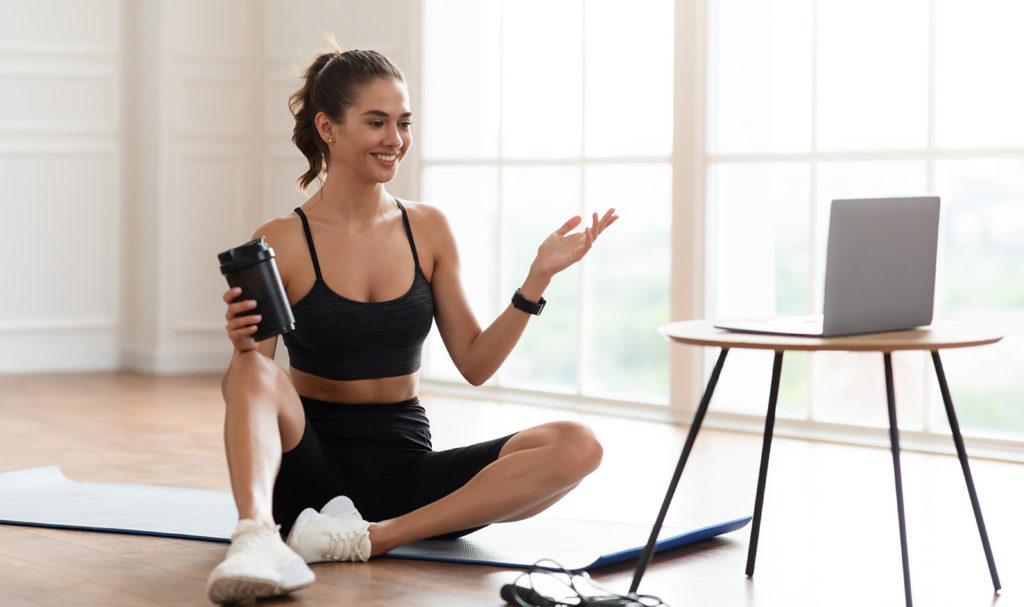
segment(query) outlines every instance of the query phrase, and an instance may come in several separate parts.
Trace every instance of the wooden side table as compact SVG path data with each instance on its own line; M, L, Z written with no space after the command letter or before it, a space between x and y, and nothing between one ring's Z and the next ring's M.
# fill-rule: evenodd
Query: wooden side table
M702 423L729 350L735 348L773 350L775 354L767 411L746 570L748 576L753 576L760 527L761 517L783 357L785 351L836 351L877 352L882 353L888 404L889 429L894 471L906 605L911 607L912 603L900 462L899 438L896 414L891 352L902 350L930 350L957 453L965 479L994 588L997 592L1001 587L958 423L939 354L940 349L969 347L995 343L1005 336L1001 332L968 324L943 322L919 329L844 337L820 338L744 333L715 329L712 320L698 320L672 323L660 327L659 332L671 341L686 344L722 348L692 423L678 462L644 552L637 566L629 593L635 593L653 554L656 541L682 472Z

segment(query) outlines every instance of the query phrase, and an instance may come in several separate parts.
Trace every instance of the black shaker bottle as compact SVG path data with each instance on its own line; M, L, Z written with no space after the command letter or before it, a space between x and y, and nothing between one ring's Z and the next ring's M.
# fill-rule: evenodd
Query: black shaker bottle
M257 307L246 314L261 314L262 318L252 338L259 341L293 330L295 321L274 260L275 253L262 237L219 254L220 270L231 287L241 287L242 293L235 301L253 299L257 301Z

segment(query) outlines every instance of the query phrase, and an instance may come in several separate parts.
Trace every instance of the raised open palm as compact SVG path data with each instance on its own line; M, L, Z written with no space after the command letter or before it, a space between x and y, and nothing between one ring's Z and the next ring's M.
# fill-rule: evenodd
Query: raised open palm
M579 232L571 232L582 223L582 217L578 216L573 217L545 239L538 249L538 254L535 262L539 271L544 275L549 277L563 270L582 259L590 249L598 236L618 218L614 213L615 209L611 208L600 219L595 211L592 217L592 224Z

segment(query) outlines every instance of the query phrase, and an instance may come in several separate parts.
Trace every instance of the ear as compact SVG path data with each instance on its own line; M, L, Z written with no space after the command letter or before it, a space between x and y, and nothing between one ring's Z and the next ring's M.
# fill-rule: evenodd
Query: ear
M314 122L321 138L326 143L337 136L335 132L336 127L335 123L323 112L318 112L314 118Z

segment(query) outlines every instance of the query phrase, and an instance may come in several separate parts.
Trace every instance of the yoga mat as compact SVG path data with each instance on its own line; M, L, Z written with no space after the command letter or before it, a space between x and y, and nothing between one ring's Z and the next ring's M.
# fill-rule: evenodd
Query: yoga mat
M221 491L127 484L80 482L68 479L57 466L0 473L0 523L150 535L227 542L237 523L237 512L230 492ZM571 570L587 570L637 558L645 545L651 528L650 523L636 524L561 519L538 516L524 521L490 526L465 537L453 540L425 540L403 546L389 553L388 557L473 563L520 568L528 567L538 560L548 558ZM749 522L750 516L692 530L664 527L658 543L658 551L706 539L741 528Z

